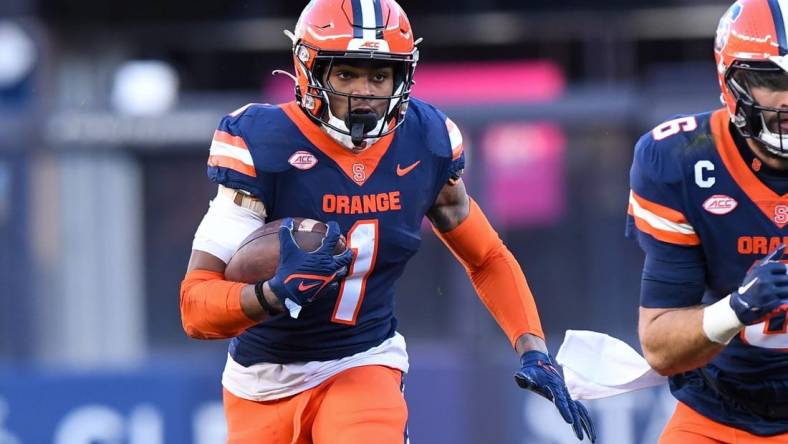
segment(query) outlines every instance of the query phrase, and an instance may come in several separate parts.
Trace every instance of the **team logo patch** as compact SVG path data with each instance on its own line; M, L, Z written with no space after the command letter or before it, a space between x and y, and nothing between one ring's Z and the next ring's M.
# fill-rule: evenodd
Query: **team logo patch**
M738 19L741 14L742 8L742 4L736 3L730 8L720 21L716 34L715 43L715 49L718 53L726 46L731 32L732 24Z
M396 174L401 177L407 174L417 167L420 163L420 160L415 162L404 168L400 168L400 164L397 164L396 170Z
M367 49L376 51L380 49L380 42L378 41L364 41L359 47L359 49Z
M305 151L297 151L292 154L288 160L289 163L294 167L301 170L307 170L315 166L318 162L317 158L309 152Z
M738 202L730 196L717 194L710 197L703 203L703 208L710 213L717 215L724 215L733 211L738 206Z
M379 51L384 52L389 52L389 46L387 41L383 39L379 39L369 40L361 38L354 38L349 41L347 48L349 50Z

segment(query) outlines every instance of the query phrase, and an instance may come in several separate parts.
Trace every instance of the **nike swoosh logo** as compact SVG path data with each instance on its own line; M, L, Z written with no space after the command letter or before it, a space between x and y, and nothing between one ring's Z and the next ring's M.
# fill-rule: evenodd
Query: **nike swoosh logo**
M745 293L757 282L759 278L757 277L756 277L746 284L739 287L738 292L741 296Z
M319 283L315 283L307 285L306 284L305 286L303 281L299 283L298 287L297 287L299 291L303 292L311 289L321 284Z
M417 167L420 163L420 161L416 161L416 162L405 168L401 168L399 164L397 164L396 170L396 174L399 176L403 176L407 174Z

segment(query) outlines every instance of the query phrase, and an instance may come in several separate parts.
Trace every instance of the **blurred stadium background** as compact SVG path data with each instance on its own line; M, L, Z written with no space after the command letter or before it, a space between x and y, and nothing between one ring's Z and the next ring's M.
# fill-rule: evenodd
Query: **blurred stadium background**
M270 76L272 69L292 69L288 40L280 31L292 28L305 1L201 0L1 0L0 13L0 444L41 443L98 444L221 443L224 432L219 383L227 343L189 340L181 330L177 291L188 259L192 235L215 190L204 175L208 144L219 117L249 102L284 102L293 93L288 78ZM443 108L463 129L469 161L466 182L527 272L554 353L567 328L603 331L635 345L641 253L623 234L632 147L638 136L671 115L715 108L719 104L712 50L714 29L729 1L565 0L402 0L417 36L423 37L415 94ZM549 403L517 389L511 378L517 362L505 339L473 293L463 270L427 229L422 246L398 287L398 313L412 358L412 370L406 379L413 443L570 443L576 440ZM673 405L664 388L589 403L603 443L653 443Z

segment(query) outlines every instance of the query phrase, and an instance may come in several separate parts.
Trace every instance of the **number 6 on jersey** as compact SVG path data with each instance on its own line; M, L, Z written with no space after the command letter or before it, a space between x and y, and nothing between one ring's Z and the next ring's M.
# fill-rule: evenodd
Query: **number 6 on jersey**
M341 284L337 300L332 318L332 322L350 325L355 325L360 307L364 297L367 279L373 270L377 253L378 237L378 220L361 220L356 222L347 234L347 245L353 252L353 259L349 267L348 274Z

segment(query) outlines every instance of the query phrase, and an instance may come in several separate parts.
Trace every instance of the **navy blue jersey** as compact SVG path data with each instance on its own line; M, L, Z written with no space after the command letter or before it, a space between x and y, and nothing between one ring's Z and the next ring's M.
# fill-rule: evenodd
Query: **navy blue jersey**
M276 363L334 360L370 349L394 335L397 324L394 314L395 283L403 273L405 265L419 247L421 223L443 186L453 177L458 177L464 166L462 142L456 126L442 113L428 104L412 99L404 122L397 130L356 155L338 144L309 119L294 102L278 106L253 104L225 117L216 131L209 161L208 176L216 183L250 192L261 199L266 207L268 221L290 216L338 222L354 255L348 277L341 282L338 298L320 298L305 306L296 320L284 314L267 319L230 341L230 353L235 361L245 366L261 362Z
M735 291L750 267L785 239L788 220L788 195L779 195L760 181L754 170L760 167L757 163L746 163L733 139L726 110L711 113L683 116L660 125L637 142L631 173L631 185L627 235L636 238L646 254L640 306L651 308L686 307L712 303ZM788 334L786 330L786 318L783 313L760 324L746 327L727 347L703 369L719 382L720 387L742 399L769 404L788 402ZM675 397L711 419L761 435L771 435L788 432L788 422L766 420L734 406L726 405L704 382L699 369L670 377L671 390Z

